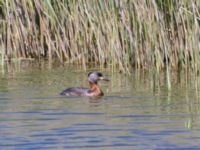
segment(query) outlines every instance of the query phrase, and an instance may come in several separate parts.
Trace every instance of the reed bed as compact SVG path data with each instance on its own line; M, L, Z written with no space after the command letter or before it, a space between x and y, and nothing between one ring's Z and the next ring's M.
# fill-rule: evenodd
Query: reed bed
M154 68L159 72L165 68L168 75L172 69L178 70L183 68L187 69L188 67L197 72L199 71L200 61L200 1L198 0L123 0L101 0L97 1L93 0L47 0L43 1L35 0L30 1L24 0L0 0L0 19L1 23L0 30L0 53L1 65L6 61L19 60L46 60L51 64L58 61L63 64L70 63L81 64L85 70L90 64L102 67L106 66L114 69L118 69L123 72L128 73L134 68ZM169 84L170 86L170 74L169 77Z

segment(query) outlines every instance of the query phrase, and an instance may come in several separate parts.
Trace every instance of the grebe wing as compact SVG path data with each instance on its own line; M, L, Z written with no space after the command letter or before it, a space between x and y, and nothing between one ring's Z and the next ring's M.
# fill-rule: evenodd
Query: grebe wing
M84 87L71 87L73 88L68 88L61 92L60 95L71 96L79 96L86 95L88 93L89 89Z

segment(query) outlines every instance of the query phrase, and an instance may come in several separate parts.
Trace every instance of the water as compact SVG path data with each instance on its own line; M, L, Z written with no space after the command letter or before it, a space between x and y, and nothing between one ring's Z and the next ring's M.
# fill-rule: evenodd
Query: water
M187 84L184 76L173 78L173 90L167 91L165 76L161 75L164 79L157 80L154 75L142 73L136 73L131 77L116 73L112 73L108 71L104 70L111 80L110 82L101 82L100 84L106 96L96 100L83 97L65 97L59 96L59 92L67 87L76 86L87 86L87 74L84 72L75 68L65 69L64 68L50 69L26 68L26 70L16 71L12 71L0 75L0 145L1 149L77 149L120 150L147 149L149 150L200 149L200 113L198 97L198 89L196 92L195 83L191 78Z

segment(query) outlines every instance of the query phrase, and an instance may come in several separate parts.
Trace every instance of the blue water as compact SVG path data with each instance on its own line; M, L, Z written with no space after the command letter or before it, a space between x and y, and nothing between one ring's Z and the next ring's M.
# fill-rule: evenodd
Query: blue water
M191 81L186 87L184 79L179 83L172 86L174 87L169 93L165 84L159 87L152 84L153 80L150 75L144 78L136 75L132 78L119 74L113 74L105 70L111 80L110 82L102 82L100 84L105 94L102 98L95 100L84 97L65 97L59 96L59 92L65 88L74 85L87 86L87 73L78 70L72 71L63 71L63 69L49 70L29 69L31 70L21 71L11 75L8 73L1 75L0 84L0 145L1 149L73 149L124 150L142 149L155 150L172 150L195 149L200 149L200 113L198 96Z

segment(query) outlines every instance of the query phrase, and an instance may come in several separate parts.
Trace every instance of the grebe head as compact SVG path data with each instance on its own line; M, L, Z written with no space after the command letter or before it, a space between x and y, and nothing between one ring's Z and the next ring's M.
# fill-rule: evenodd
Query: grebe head
M97 84L97 81L102 80L109 81L109 79L105 78L101 72L95 72L97 71L94 72L90 72L88 75L88 80L90 83L94 83Z

